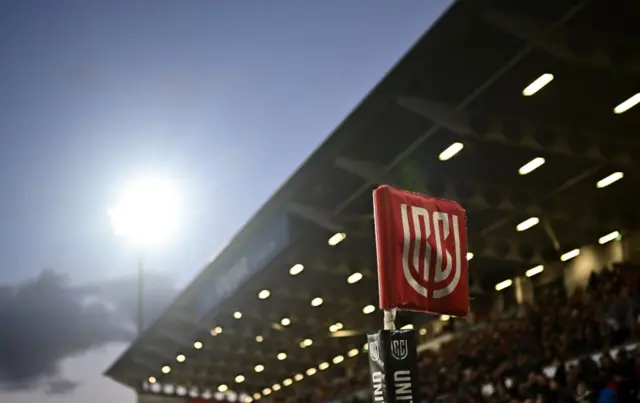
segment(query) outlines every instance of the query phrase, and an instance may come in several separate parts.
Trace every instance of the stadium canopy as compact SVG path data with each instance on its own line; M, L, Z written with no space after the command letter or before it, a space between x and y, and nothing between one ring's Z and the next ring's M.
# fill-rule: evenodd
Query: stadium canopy
M324 142L171 305L105 373L109 377L136 390L208 396L217 391L260 397L266 394L289 396L298 388L314 388L325 377L341 377L345 363L363 359L364 332L380 329L382 315L378 312L371 190L382 183L460 201L468 212L470 275L474 292L495 293L495 283L524 274L533 267L551 268L579 253L580 246L605 242L637 227L639 211L640 106L632 107L640 101L640 3L632 1L489 1L457 0ZM426 320L424 316L400 316L400 325Z

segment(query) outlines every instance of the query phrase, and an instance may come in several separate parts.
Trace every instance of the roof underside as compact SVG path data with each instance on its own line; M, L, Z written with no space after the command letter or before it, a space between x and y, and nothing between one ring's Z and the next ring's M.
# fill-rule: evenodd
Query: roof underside
M637 228L640 193L634 187L638 183L640 147L640 108L614 115L613 108L640 90L640 31L637 1L486 1L457 1L235 239L230 247L242 251L244 241L261 222L279 208L287 211L290 241L263 269L201 320L193 315L195 281L172 308L129 349L106 375L137 389L150 375L170 384L214 389L224 383L238 392L254 393L364 344L363 333L380 328L380 315L363 315L362 307L377 303L371 189L384 183L460 201L468 212L469 250L476 254L470 266L471 283L489 293L496 281L519 274L537 264L557 261L562 252L593 242L606 233ZM536 95L523 97L523 88L544 73L552 73L556 79ZM339 321L361 336L331 338L327 327ZM535 157L543 157L547 163L530 175L520 176L517 169ZM456 141L464 144L464 150L447 162L440 161L437 154ZM614 172L624 172L624 180L600 190L595 183ZM517 233L516 224L531 216L540 217L542 225ZM349 237L335 248L327 245L329 235L344 231ZM355 270L364 274L363 280L350 286L345 279ZM326 380L316 375L299 384L307 389ZM287 272L295 263L304 263L305 271L296 277ZM272 326L286 316L293 324L283 329ZM271 289L271 297L262 301L255 296L262 289ZM336 378L344 368L332 365L327 376ZM318 296L324 299L322 307L310 307L310 300ZM219 325L224 332L213 338L208 332ZM309 337L314 345L301 349L299 342ZM173 366L170 374L162 375L159 369L166 364ZM205 343L202 351L192 348L194 339ZM187 355L185 363L174 363L178 353ZM241 385L233 382L239 373L247 378ZM252 369L259 363L267 368L259 374ZM277 360L277 352L286 352L287 360ZM242 319L233 319L235 310L243 313ZM262 344L255 341L257 334L264 337ZM400 320L413 321L409 314Z

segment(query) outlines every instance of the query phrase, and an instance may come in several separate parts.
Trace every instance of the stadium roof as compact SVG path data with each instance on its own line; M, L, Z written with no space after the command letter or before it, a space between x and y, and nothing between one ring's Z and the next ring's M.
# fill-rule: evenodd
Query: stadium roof
M556 264L564 252L595 242L608 233L629 231L637 226L640 194L634 187L638 182L640 107L621 110L640 100L640 56L638 52L640 4L632 1L490 1L460 0L452 6L261 209L159 319L146 330L105 374L138 390L151 375L162 383L215 390L225 384L230 390L252 394L301 374L305 379L277 392L285 394L297 385L308 386L320 382L321 377L305 375L305 371L327 361L329 375L342 367L331 362L347 356L363 349L364 337L337 337L379 329L382 315L363 313L363 307L377 304L371 189L384 183L460 201L468 212L471 281L475 290L492 291L496 281L522 274L537 264ZM545 163L526 175L518 173L527 162L543 157ZM536 216L540 223L525 231L517 231L516 224ZM454 156L447 160L441 152L456 142L464 147ZM548 84L535 93L528 85L542 77ZM332 247L327 242L335 234L346 234L346 239ZM289 274L296 263L305 267L297 276ZM345 328L330 334L329 327L339 322ZM355 273L361 273L361 281L346 281ZM269 298L259 299L261 290L269 290ZM402 323L414 320L409 314L401 318ZM164 365L172 369L167 375L160 372ZM194 341L202 342L201 350L194 347Z

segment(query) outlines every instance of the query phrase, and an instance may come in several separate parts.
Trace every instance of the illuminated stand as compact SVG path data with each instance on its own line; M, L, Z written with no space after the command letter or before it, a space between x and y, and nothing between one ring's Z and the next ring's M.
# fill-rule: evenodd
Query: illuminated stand
M384 330L368 334L369 364L371 373L373 401L377 403L419 402L419 376L417 368L417 344L414 330L395 330L395 321L397 309L458 316L467 316L469 309L469 297L467 267L466 213L460 205L454 202L400 190L387 186L381 186L373 193L377 253L380 308L384 311Z

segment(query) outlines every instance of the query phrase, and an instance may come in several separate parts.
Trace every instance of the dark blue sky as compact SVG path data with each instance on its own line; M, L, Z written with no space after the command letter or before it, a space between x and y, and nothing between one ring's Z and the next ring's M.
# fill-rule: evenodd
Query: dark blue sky
M20 282L48 267L67 273L74 284L131 274L135 267L135 254L131 247L113 235L105 212L121 183L141 173L169 176L179 182L185 211L182 227L171 243L146 253L151 268L174 273L181 284L189 280L332 130L448 5L446 0L363 0L299 1L289 0L91 1L43 1L17 0L0 2L0 188L0 284Z

